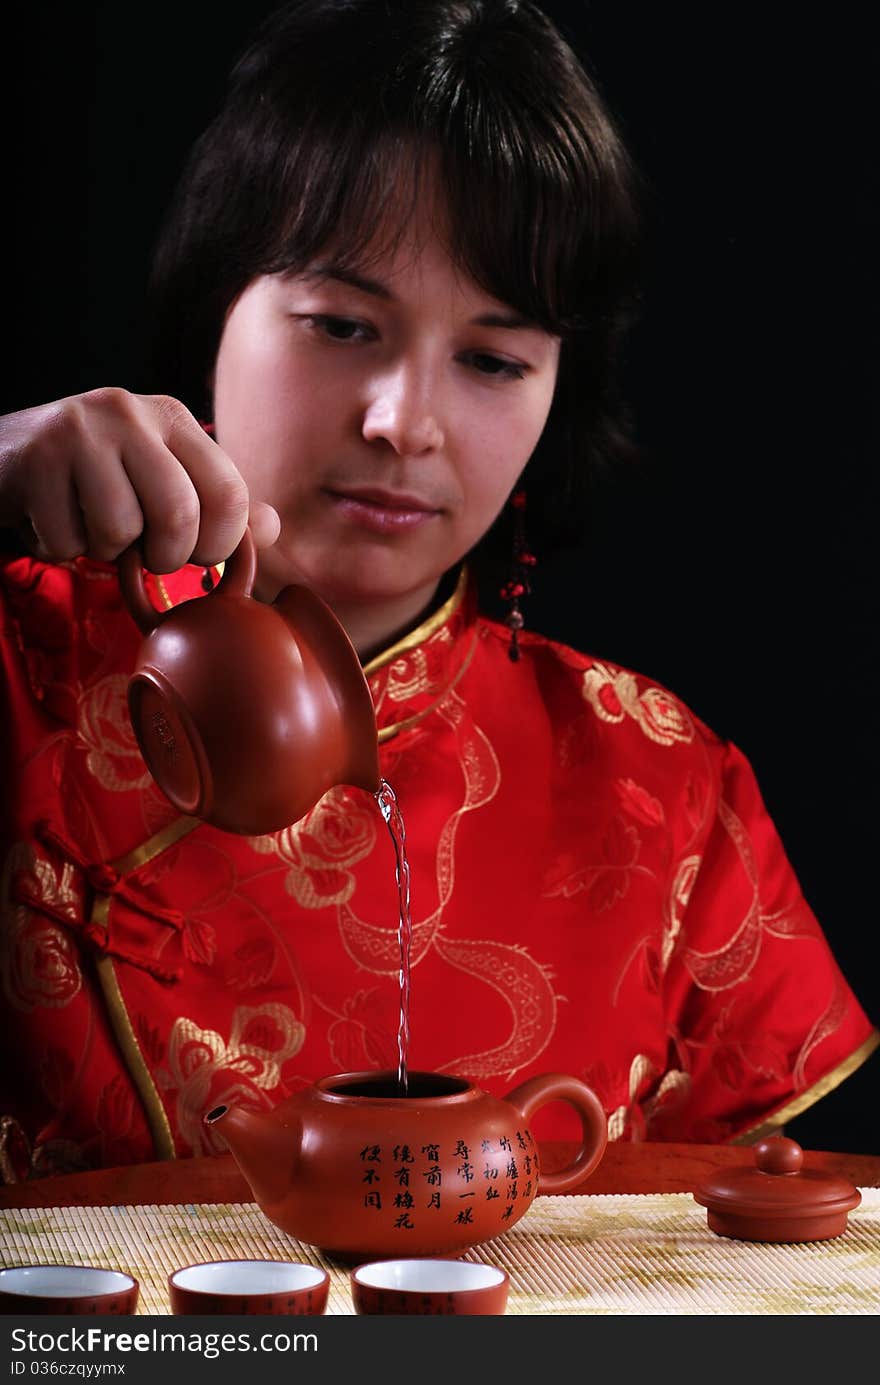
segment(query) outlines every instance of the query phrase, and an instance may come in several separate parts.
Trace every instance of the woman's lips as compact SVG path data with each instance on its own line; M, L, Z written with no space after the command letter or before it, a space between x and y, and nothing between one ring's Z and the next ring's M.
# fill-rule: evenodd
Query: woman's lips
M382 492L346 493L329 490L325 491L338 513L346 520L377 533L398 533L419 527L440 513L439 509L431 507L425 502L412 496L388 494Z

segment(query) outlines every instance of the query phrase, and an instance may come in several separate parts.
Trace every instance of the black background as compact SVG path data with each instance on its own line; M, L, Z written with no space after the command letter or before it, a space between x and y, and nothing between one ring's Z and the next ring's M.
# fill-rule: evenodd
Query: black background
M880 1024L878 917L874 879L878 817L877 588L875 577L878 190L874 82L878 54L868 31L868 7L853 4L809 12L798 4L548 2L545 7L574 38L621 124L650 189L650 248L642 323L633 339L627 371L644 461L601 490L582 552L539 564L528 619L534 627L668 683L712 728L736 741L750 758L804 889L862 1003ZM141 388L145 282L153 240L186 151L219 105L229 65L255 22L273 6L258 0L133 6L93 2L28 8L7 29L3 84L5 225L14 235L4 278L5 365L0 406L6 411L104 384ZM791 1127L805 1144L880 1152L876 1062Z

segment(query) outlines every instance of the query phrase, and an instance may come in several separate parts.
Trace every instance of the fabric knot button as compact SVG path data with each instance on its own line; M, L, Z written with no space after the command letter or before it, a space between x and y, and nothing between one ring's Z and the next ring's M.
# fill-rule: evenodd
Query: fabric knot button
M121 878L119 872L110 865L102 864L88 866L86 873L89 883L93 889L102 892L112 892L118 885Z

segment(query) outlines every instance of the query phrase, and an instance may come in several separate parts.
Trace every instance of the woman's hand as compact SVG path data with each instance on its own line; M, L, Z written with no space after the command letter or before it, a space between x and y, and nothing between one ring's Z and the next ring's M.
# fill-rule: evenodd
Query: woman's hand
M190 561L211 565L229 557L249 522L257 547L266 547L277 539L281 520L270 505L250 501L247 485L231 459L205 432L184 405L172 397L136 395L120 388L104 388L0 417L0 526L33 529L33 551L51 561L63 561L82 555L109 562L142 535L145 565L154 572L170 572Z

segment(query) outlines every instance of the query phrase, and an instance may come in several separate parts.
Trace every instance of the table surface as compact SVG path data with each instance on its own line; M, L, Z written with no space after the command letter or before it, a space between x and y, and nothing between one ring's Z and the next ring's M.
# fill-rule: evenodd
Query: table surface
M880 1310L880 1156L806 1152L805 1166L833 1170L862 1188L862 1198L844 1233L833 1241L786 1244L747 1243L715 1235L691 1192L715 1170L752 1162L753 1150L718 1146L614 1143L608 1149L598 1169L569 1196L543 1196L505 1233L465 1252L463 1258L488 1261L509 1273L508 1313L536 1315L631 1314L877 1314ZM139 1285L138 1314L169 1314L168 1274L185 1264L237 1258L294 1260L324 1266L330 1275L328 1314L353 1314L347 1265L280 1231L259 1210L230 1155L118 1168L40 1180L0 1190L0 1264L77 1263L132 1273ZM542 1145L543 1167L560 1167L570 1159L575 1146Z
M0 1207L41 1207L176 1204L190 1203L246 1203L252 1201L251 1190L229 1154L142 1164L46 1178L0 1188ZM692 1192L717 1169L753 1164L754 1154L748 1147L655 1143L632 1144L611 1142L598 1168L582 1183L570 1191L574 1194L614 1194ZM838 1173L858 1187L880 1187L880 1155L805 1151L804 1166ZM542 1165L547 1171L560 1168L573 1157L576 1146L559 1142L541 1144Z
M539 1197L518 1222L503 1233L464 1252L462 1258L495 1264L509 1275L508 1315L783 1314L880 1314L880 1188L862 1184L861 1199L841 1235L830 1241L773 1244L746 1242L716 1235L690 1191L621 1192ZM151 1167L45 1181L40 1191L46 1205L0 1207L0 1262L6 1266L69 1263L125 1271L139 1282L138 1315L169 1315L171 1308L167 1276L183 1266L206 1261L246 1259L292 1260L325 1268L329 1276L328 1315L353 1315L348 1262L283 1233L250 1201L220 1200L225 1192L244 1200L248 1191L226 1158ZM714 1167L742 1162L743 1151L626 1147L611 1153L602 1179L590 1180L593 1187L692 1183ZM871 1166L857 1157L833 1162L861 1179ZM33 1204L37 1184L26 1191Z

